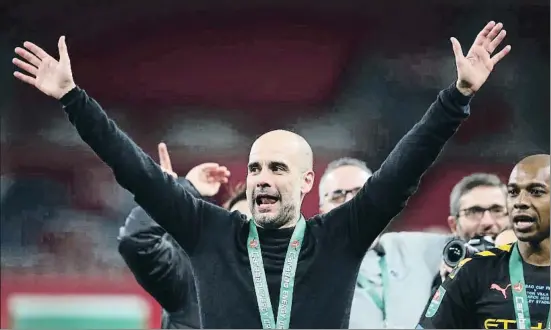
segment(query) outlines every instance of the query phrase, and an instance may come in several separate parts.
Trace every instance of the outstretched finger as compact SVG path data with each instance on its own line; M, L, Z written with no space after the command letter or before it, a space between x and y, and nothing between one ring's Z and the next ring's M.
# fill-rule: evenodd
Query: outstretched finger
M464 57L461 46L459 42L456 38L452 37L451 36L450 40L452 44L452 47L456 60L460 60L464 58Z
M159 157L160 163L161 168L165 170L165 171L169 171L172 172L172 167L170 158L168 152L167 147L165 143L159 143L158 148Z
M61 36L59 39L58 43L58 47L60 60L61 63L69 63L70 61L68 53L67 46L65 40L65 36Z
M219 168L218 173L219 176L228 177L232 174L231 173L227 168L228 167L223 166Z
M226 167L224 166L220 166L217 164L212 164L214 165L206 166L202 167L202 171L208 176L212 178L225 175L228 171Z
M229 177L226 173L222 172L218 172L220 173L212 174L208 177L208 181L211 182L227 183L229 179Z
M214 182L227 183L228 181L228 177L230 176L230 172L226 169L222 169L218 169L207 173L207 180L210 182Z
M15 53L20 56L24 59L28 61L28 62L36 67L39 67L41 63L41 60L33 54L30 52L22 48L18 47L15 48Z
M498 53L491 58L493 65L495 65L501 60L510 52L512 46L508 45L505 47Z
M16 71L15 73L14 71L14 76L18 79L24 82L33 86L35 85L36 79L27 75L24 74Z
M34 54L40 59L43 60L46 58L52 57L47 53L43 49L31 42L26 41L25 43L24 41L24 47L26 48Z
M21 69L34 76L36 76L38 69L34 66L27 63L17 58L13 58L12 63Z
M503 25L502 23L497 23L492 29L488 35L487 34L486 41L487 43L490 42L499 35L500 32L502 31Z
M217 163L203 163L197 166L197 167L201 169L201 171L207 171L207 172L215 170L219 168L221 166Z
M486 40L488 36L494 27L496 23L494 21L490 21L479 33L476 38L474 42L474 45L478 45L482 46Z
M487 50L491 55L500 44L504 39L506 35L506 30L502 30L489 44Z

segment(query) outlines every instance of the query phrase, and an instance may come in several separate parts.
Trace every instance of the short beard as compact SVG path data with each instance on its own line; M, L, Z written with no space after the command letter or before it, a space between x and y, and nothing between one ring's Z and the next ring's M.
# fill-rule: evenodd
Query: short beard
M276 229L280 228L290 222L294 220L294 213L295 207L291 205L284 205L281 209L277 216L273 217L271 216L267 216L263 214L259 214L255 215L253 212L253 217L256 224L261 227L267 229Z

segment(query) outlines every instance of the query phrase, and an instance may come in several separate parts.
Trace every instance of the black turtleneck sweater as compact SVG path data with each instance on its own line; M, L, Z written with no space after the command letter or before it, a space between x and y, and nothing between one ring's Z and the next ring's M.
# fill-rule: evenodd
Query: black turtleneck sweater
M69 118L81 137L112 170L119 184L133 194L137 203L178 242L190 257L197 285L201 321L204 328L262 328L246 247L248 228L247 219L237 212L230 213L224 209L198 199L182 188L173 177L167 174L109 119L101 107L82 90L77 87L60 99ZM296 274L290 324L290 328L347 328L351 303L360 264L368 248L376 237L405 206L408 199L416 190L423 174L437 158L446 142L468 115L470 98L462 96L453 85L440 93L423 118L404 136L381 166L352 200L324 215L318 215L308 220ZM293 229L266 230L259 227L261 247L272 305L274 312L278 305L280 284L284 258ZM158 285L167 285L171 281L165 280Z

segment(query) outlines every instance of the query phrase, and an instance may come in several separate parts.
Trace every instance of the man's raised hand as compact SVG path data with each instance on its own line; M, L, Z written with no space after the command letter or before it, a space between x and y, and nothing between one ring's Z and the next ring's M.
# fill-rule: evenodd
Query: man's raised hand
M510 52L512 46L508 45L495 55L491 56L506 36L506 32L503 28L503 24L491 21L480 31L466 56L464 56L459 41L452 37L451 41L456 62L458 78L456 86L461 93L465 95L471 95L478 91L485 82L496 64Z
M166 144L162 142L158 144L158 150L159 156L160 166L164 172L174 177L174 178L178 178L178 174L173 171L170 158L168 152Z
M55 59L38 46L30 42L24 42L23 48L16 47L14 52L26 61L15 58L11 61L25 73L14 71L14 76L20 80L33 86L45 94L53 97L59 99L71 90L76 86L72 76L70 61L64 35L58 40L59 56L59 61Z
M186 176L186 179L190 181L201 195L209 197L217 194L222 184L228 183L228 178L231 174L229 170L224 166L214 163L203 163L190 170Z
M228 183L228 178L231 174L226 167L215 163L204 163L199 165L198 165L191 169L186 176L186 179L193 184L201 196L211 197L217 194L222 184ZM178 179L178 175L173 171L167 147L165 143L159 143L158 148L160 166L164 172Z

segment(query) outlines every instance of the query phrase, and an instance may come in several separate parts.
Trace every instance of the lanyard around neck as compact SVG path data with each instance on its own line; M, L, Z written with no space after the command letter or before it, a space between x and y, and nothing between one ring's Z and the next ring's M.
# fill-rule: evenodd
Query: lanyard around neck
M517 329L531 329L531 320L529 310L528 298L526 291L526 286L523 269L523 262L519 251L518 244L515 243L512 248L509 264L509 272L511 285L511 289L513 296L513 302L515 313ZM545 328L550 329L550 319L549 312Z
M257 228L253 220L249 220L249 233L247 243L247 247L255 291L263 329L288 329L290 322L294 287L296 271L300 252L302 246L306 225L305 219L301 217L298 222L291 237L285 258L281 281L279 305L277 311L277 320L275 320L271 302L269 292L262 256L260 242Z

